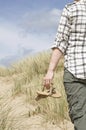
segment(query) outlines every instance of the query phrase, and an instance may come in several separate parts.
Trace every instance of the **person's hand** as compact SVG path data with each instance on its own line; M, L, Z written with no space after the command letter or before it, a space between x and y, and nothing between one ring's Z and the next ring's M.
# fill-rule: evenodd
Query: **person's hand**
M45 76L43 80L43 84L45 88L46 86L46 89L50 89L51 85L52 85L52 81L54 76L54 72L51 70L49 70Z

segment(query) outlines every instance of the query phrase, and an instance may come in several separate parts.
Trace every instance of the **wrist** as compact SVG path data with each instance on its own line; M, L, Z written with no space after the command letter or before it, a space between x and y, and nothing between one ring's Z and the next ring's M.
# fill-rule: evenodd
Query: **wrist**
M54 72L54 70L52 69L48 69L48 72Z

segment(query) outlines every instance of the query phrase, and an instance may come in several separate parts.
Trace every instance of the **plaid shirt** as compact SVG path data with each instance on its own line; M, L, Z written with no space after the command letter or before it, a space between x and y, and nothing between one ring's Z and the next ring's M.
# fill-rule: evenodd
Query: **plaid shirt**
M65 58L64 64L65 68L67 68L75 77L83 79L86 79L86 0L81 0L78 2L74 2L65 6L65 8L63 10L60 21L58 28L58 31L56 36L55 41L52 47L50 48L57 48L61 50L64 54L64 58Z

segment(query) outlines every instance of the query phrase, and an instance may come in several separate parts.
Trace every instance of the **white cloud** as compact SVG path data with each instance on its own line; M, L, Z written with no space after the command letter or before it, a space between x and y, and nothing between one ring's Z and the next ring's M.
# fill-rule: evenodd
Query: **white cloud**
M61 10L57 9L51 9L53 10L48 10L37 12L32 12L26 13L23 17L23 21L22 25L24 29L27 29L25 30L30 32L31 31L44 32L48 31L47 32L50 30L54 30L56 27L59 21L59 19L61 15Z
M12 23L9 23L5 21L1 22L0 23L0 58L1 58L8 55L12 55L16 53L18 48L18 45L20 41L19 31L17 27L16 29L16 26L11 24Z
M0 39L0 43L5 44L9 46L11 46L15 47L17 45L15 44L19 42L18 31L18 29L13 25L9 24L11 23L7 24L3 23L4 24L0 24L0 37L1 35Z
M53 9L53 10L38 12L32 12L25 14L21 22L21 24L23 27L16 25L16 23L11 23L4 20L5 21L0 22L0 46L1 44L0 51L0 57L17 53L18 49L22 47L29 48L27 49L32 49L36 51L40 51L46 49L48 49L53 41L53 35L55 34L52 34L53 30L56 29L59 20L60 14L61 16L61 11L57 9ZM51 36L48 35L51 34ZM35 31L37 32L34 32ZM47 32L49 33L46 33Z

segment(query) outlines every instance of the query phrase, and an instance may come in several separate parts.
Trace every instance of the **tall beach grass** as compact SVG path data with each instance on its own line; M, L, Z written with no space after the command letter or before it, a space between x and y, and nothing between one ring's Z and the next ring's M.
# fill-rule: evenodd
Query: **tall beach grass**
M34 100L37 95L36 91L39 90L41 90L43 86L42 84L43 78L47 71L49 65L51 54L51 52L43 52L34 56L28 57L21 61L12 65L10 68L0 68L0 76L3 77L9 77L10 81L11 79L13 83L12 89L11 87L12 94L10 98L11 98L11 101L18 98L18 97L22 97L22 99L23 105L24 105L28 104L29 106L32 105L35 109L31 111L31 110L25 113L26 117L31 117L31 116L40 114L43 115L44 118L46 122L50 122L54 124L65 120L65 119L69 120L68 111L68 107L66 99L66 97L63 84L63 67L64 69L63 60L63 56L61 59L55 71L54 78L53 80L54 86L62 95L62 97L60 98L54 98L50 97L42 99L38 101ZM9 107L9 103L7 103L8 105L7 111L6 112L6 107L3 108L3 112L1 106L0 108L0 117L2 117L1 123L0 124L2 129L0 130L11 130L11 129L6 129L7 122L8 116L9 118L9 113L12 113L12 111ZM5 96L5 101L2 96L1 103L1 104L7 100L8 100ZM13 130L14 130L12 125L14 124L12 122L10 127ZM18 108L16 105L15 109L16 112ZM4 125L3 126L3 121L5 121ZM19 120L17 119L16 119L17 121ZM4 115L3 113L4 110ZM10 107L12 107L11 105ZM13 121L13 118L12 119Z

